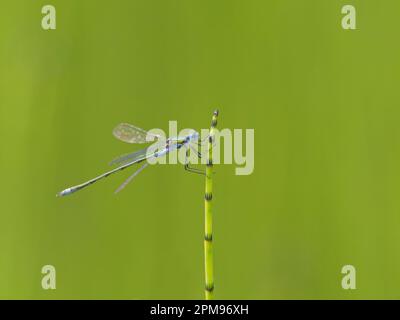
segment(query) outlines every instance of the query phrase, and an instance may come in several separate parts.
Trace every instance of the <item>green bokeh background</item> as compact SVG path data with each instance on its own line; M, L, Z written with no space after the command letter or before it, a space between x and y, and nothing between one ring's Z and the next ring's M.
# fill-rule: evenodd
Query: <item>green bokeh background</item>
M116 196L112 192L130 174L125 171L68 198L56 198L55 193L68 186L81 182L106 170L109 159L136 148L113 139L110 131L118 122L129 122L145 128L168 128L168 120L177 120L180 128L208 128L214 107L220 109L219 128L255 128L255 170L251 176L235 176L234 165L217 165L215 181L215 297L221 299L321 299L400 298L400 144L400 89L399 1L275 0L222 1L134 0L103 1L85 0L4 0L1 5L0 22L0 253L0 298L68 299L72 298L175 299L203 299L203 177L188 174L178 164L148 168L125 190ZM341 28L341 6L350 3L357 8L357 31L346 31ZM57 8L57 31L41 30L41 7L51 3ZM348 263L357 268L357 289L349 292L341 288L341 267ZM57 290L41 289L41 267L47 264L55 265L57 272Z

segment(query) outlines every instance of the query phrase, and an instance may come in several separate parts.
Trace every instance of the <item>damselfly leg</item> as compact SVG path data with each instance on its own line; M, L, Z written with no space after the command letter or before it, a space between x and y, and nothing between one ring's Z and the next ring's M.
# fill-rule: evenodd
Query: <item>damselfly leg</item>
M186 152L185 155L185 162L184 169L189 172L198 174L205 175L205 172L206 171L195 168L194 168L189 165L189 159L188 161L189 153L189 147L192 147L189 145L185 145ZM201 154L196 150L195 151L200 158L201 158Z

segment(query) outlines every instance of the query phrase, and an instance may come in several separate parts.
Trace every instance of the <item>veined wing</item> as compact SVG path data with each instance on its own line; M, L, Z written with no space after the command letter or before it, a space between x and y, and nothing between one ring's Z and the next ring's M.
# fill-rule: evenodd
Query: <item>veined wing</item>
M143 129L137 127L127 123L121 123L115 127L113 131L113 135L118 139L125 142L130 143L146 143L154 141L159 138L159 137L160 136L149 133Z
M118 187L118 189L116 189L115 193L117 193L119 192L129 184L137 175L149 165L150 164L146 162L145 164L141 166L138 170L133 173L129 178L125 180L123 184Z
M110 165L118 165L126 163L133 162L141 160L146 159L154 153L150 148L145 148L135 152L127 154L122 155L114 159L110 162Z

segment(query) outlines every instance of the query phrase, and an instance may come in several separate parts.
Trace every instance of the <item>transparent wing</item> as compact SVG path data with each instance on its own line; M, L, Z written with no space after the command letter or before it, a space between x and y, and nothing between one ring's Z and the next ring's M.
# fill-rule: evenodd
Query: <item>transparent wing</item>
M124 183L119 186L118 189L116 189L115 193L117 193L119 192L129 184L140 172L146 168L149 164L147 162L143 165L136 171L130 177L124 181Z
M134 162L135 162L146 159L151 155L152 150L148 149L150 148L146 148L135 152L127 154L122 155L114 159L110 162L110 165L120 165L125 163Z
M154 141L159 138L159 136L149 133L143 129L139 128L127 123L121 123L115 127L113 131L113 135L118 139L125 142L130 143L146 143Z

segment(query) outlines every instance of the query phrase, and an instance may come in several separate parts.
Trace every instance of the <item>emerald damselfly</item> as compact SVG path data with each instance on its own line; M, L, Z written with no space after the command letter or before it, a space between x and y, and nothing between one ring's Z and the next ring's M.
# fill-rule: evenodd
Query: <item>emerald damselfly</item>
M189 149L193 149L198 157L201 157L201 153L193 147L196 145L200 147L199 136L198 132L194 131L184 136L173 137L163 140L160 135L156 135L133 125L126 123L120 123L113 131L113 135L118 139L126 143L139 144L153 142L157 142L151 146L129 154L118 157L111 162L112 165L118 165L117 167L83 183L65 189L57 194L57 196L64 196L69 195L85 188L100 180L134 165L145 162L142 166L131 175L115 192L119 192L143 170L149 165L149 160L164 156L171 152L182 148L186 148L185 169L190 172L204 174L201 170L190 167L188 161Z

